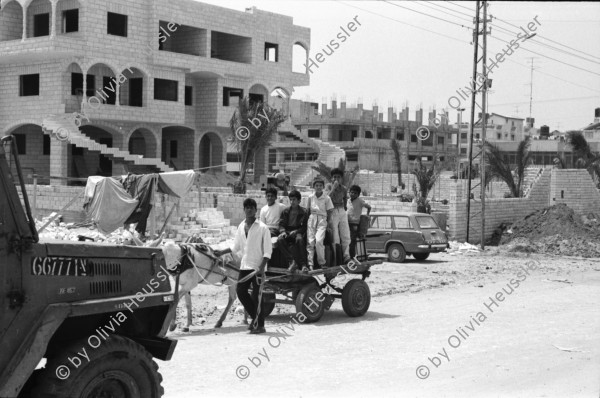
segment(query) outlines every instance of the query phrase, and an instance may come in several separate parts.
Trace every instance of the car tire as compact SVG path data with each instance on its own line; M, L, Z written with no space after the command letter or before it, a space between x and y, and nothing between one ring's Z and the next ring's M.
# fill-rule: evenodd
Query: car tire
M404 248L401 244L397 243L392 243L388 248L387 252L388 256L388 261L392 262L401 263L406 259L406 252Z
M419 261L423 261L427 259L429 257L430 253L413 253L414 258Z
M98 347L87 352L89 360L82 359L78 353L85 347L89 348L89 340L79 340L74 342L57 355L49 358L45 368L37 372L32 395L39 398L79 397L83 398L105 396L124 396L138 398L159 398L163 396L162 378L152 357L141 345L127 338L116 335L110 335L105 341L98 338L101 342ZM69 366L69 358L78 360L78 366ZM57 377L59 368L64 377Z

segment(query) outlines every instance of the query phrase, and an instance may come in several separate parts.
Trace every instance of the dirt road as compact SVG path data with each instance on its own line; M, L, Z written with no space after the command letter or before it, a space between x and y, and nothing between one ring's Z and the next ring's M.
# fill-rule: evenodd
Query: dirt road
M600 389L600 261L537 256L516 256L493 249L485 253L456 256L442 254L420 263L410 260L403 264L382 263L368 280L373 296L369 312L362 318L348 318L337 301L317 324L297 325L289 319L295 313L292 306L278 306L267 322L267 335L248 335L239 314L230 316L221 330L210 329L221 311L214 307L226 304L226 289L202 286L195 291L194 304L207 319L205 326L195 326L190 333L174 332L179 343L172 361L159 363L166 398L262 396L317 397L401 396L415 397L598 397Z

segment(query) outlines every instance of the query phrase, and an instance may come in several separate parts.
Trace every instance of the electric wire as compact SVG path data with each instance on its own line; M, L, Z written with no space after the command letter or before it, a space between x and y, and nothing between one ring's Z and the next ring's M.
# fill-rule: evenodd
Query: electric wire
M383 0L384 2L394 6L414 12L420 14L439 20L455 25L471 30L472 28L466 26L458 23L441 18L428 14L409 8L397 4L386 0Z

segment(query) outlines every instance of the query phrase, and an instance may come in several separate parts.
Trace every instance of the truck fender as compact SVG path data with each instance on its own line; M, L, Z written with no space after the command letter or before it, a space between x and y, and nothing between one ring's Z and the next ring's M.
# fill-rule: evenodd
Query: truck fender
M69 304L52 304L47 307L40 317L38 322L34 325L28 337L22 344L1 376L0 381L0 397L16 397L35 369L46 351L48 343L52 337L68 315L71 309Z

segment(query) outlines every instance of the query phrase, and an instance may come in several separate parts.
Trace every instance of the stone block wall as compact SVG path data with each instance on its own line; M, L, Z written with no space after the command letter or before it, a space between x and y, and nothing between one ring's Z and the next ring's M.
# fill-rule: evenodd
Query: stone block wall
M551 182L550 200L552 204L564 203L573 209L576 213L585 214L592 212L600 215L600 192L593 184L590 175L587 170L579 169L557 169L553 170Z
M485 203L485 240L489 239L495 230L503 223L511 223L537 210L542 209L551 205L549 195L551 188L551 179L552 173L557 170L547 169L539 176L526 198L497 198L487 199ZM448 215L449 235L452 240L465 241L467 233L467 221L466 200L461 199L450 202ZM469 243L481 243L481 200L472 200L470 204L470 212L471 216L469 228Z

